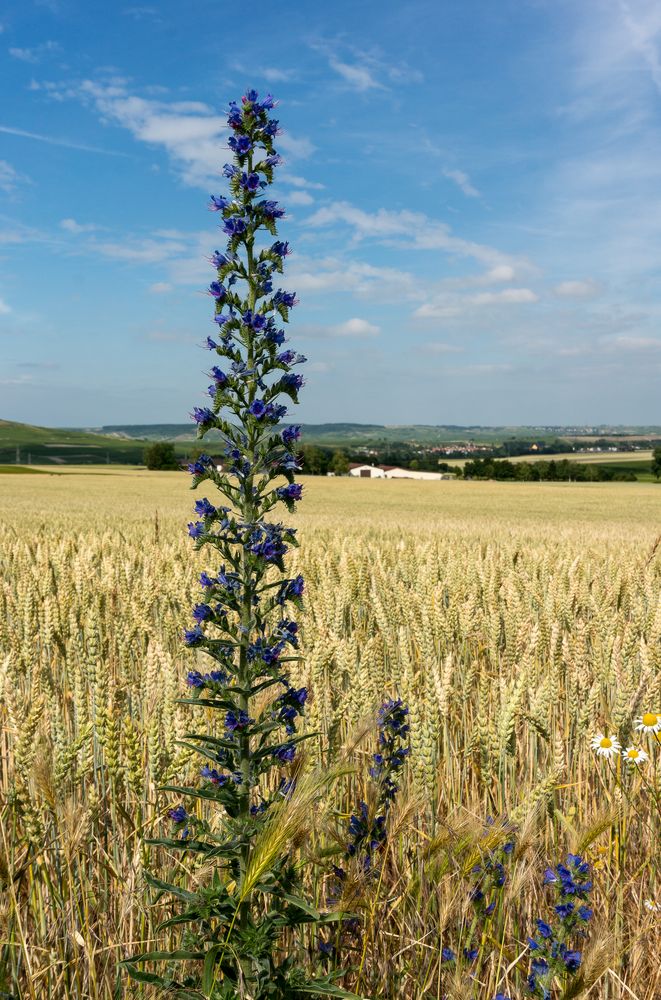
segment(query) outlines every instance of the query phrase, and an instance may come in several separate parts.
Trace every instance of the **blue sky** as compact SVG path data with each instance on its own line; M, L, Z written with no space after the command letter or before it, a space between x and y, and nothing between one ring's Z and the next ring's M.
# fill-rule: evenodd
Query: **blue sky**
M0 16L0 417L50 425L180 421L205 397L207 356L198 346L211 330L211 301L202 293L212 273L204 257L224 242L206 205L209 193L222 193L221 167L227 160L224 108L248 86L275 93L284 133L277 146L285 159L276 193L288 210L279 233L293 245L285 285L301 299L290 325L291 342L311 359L297 417L308 422L348 420L392 423L661 423L661 5L655 0L381 0L231 4L193 0L137 4L91 0L8 0Z

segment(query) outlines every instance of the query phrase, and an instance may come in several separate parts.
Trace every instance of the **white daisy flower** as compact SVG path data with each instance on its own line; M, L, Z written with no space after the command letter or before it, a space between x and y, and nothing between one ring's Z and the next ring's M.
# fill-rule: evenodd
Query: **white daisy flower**
M647 712L634 721L637 723L635 727L637 731L647 733L657 733L661 731L661 716L657 713Z
M644 900L644 905L647 910L651 912L661 912L661 904L658 903L651 899Z
M598 733L591 741L591 748L596 751L598 755L607 758L611 758L620 752L621 746L615 735L607 736Z
M633 746L631 746L622 751L622 755L626 762L632 765L639 765L646 762L649 758L649 756L643 749Z

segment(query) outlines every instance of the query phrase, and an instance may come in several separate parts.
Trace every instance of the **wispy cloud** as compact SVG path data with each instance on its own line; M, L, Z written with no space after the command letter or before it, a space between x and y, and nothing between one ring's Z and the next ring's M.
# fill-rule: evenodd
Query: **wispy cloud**
M454 182L467 197L479 197L480 193L471 182L468 174L461 170L457 169L449 169L447 168L442 170L443 176Z
M261 75L270 83L286 83L295 79L297 74L295 70L291 69L286 69L274 67L261 68Z
M17 60L31 64L37 64L46 56L50 54L55 54L61 51L58 43L54 41L48 41L31 48L23 48L13 47L8 50L10 55Z
M29 181L27 177L17 172L11 164L4 160L0 160L0 190L4 191L7 195L14 192L20 183Z
M434 319L456 317L487 306L507 306L538 303L539 297L532 289L511 287L497 291L487 291L464 294L442 292L430 301L426 302L415 310L413 314L416 319Z
M526 263L492 247L455 236L448 224L430 219L422 213L403 211L395 212L384 209L371 213L345 202L335 202L318 210L301 223L308 228L319 228L342 224L351 228L354 240L373 239L386 244L395 244L413 249L437 249L461 256L471 258L494 267L504 265L530 267Z
M0 297L0 315L6 315L12 312L10 306Z
M555 285L552 291L556 297L569 299L590 299L596 297L600 292L600 285L594 281L589 279L587 280L567 280Z
M378 336L380 332L380 327L363 318L353 317L341 323L325 325L321 324L301 324L296 326L296 335L305 338L372 338Z
M362 92L372 89L385 89L383 85L376 80L367 66L347 63L335 58L330 58L329 63L330 67L353 89Z
M35 84L35 88L43 90L54 100L61 101L74 99L92 107L105 123L113 124L125 129L138 141L164 150L185 184L207 190L211 183L217 182L219 170L219 155L227 129L226 118L219 116L207 103L196 101L166 101L132 93L125 78L115 77L105 81L87 79L80 82ZM288 134L281 137L280 148L292 159L303 159L313 155L315 145L307 138Z
M49 144L86 152L90 152L113 156L126 157L128 154L121 152L97 147L64 138L49 136L9 126L0 125L0 133L31 139Z
M96 224L84 224L78 223L74 218L66 218L60 221L60 228L72 234L77 235L93 232L99 228Z

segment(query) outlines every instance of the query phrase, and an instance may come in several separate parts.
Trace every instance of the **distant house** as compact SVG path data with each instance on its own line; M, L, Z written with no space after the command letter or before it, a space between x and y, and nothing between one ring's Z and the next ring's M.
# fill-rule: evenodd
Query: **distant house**
M404 479L431 480L454 479L453 475L420 470L406 469L398 467L386 466L382 466L386 478L391 479Z
M421 470L415 470L386 465L373 465L353 463L349 467L349 475L362 478L410 479L425 480L452 480L456 477L452 474L429 472Z
M349 468L349 475L354 477L367 478L385 478L385 472L383 467L374 465L355 463L350 463Z

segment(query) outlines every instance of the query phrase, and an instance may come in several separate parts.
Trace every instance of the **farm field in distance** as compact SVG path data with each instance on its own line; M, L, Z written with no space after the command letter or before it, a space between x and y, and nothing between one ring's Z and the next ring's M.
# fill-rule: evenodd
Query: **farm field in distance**
M303 477L304 499L293 519L301 537L291 567L306 577L305 609L301 617L305 658L297 678L311 689L305 725L320 738L309 742L308 765L349 760L356 769L327 790L326 809L315 816L309 849L317 861L310 892L323 906L335 845L364 792L375 712L384 696L401 697L410 706L412 733L408 784L395 805L381 883L357 885L354 904L377 933L366 933L360 996L434 1000L444 946L460 955L474 944L473 867L504 822L517 844L485 935L494 955L484 974L483 994L522 997L527 958L517 965L540 912L539 879L545 867L575 849L594 863L594 921L583 967L599 983L590 995L605 1000L659 1000L661 933L661 814L652 790L655 773L597 759L589 744L596 732L617 733L624 747L639 742L659 761L659 740L633 732L636 717L661 710L661 488L652 483L542 483L430 482ZM118 962L137 946L178 945L176 929L156 934L156 925L174 912L164 900L150 908L144 901L143 867L170 881L177 875L175 855L141 840L165 835L172 798L158 788L195 780L193 757L178 741L191 728L191 708L177 704L197 655L179 640L199 593L195 575L208 566L209 550L195 557L186 530L195 497L184 474L69 467L52 475L0 475L0 695L3 749L0 776L0 871L8 889L0 896L0 921L16 944L5 956L0 992L31 998L114 1000ZM454 997L469 983L470 965L456 964ZM355 990L357 971L341 983ZM135 985L130 996L148 997Z

